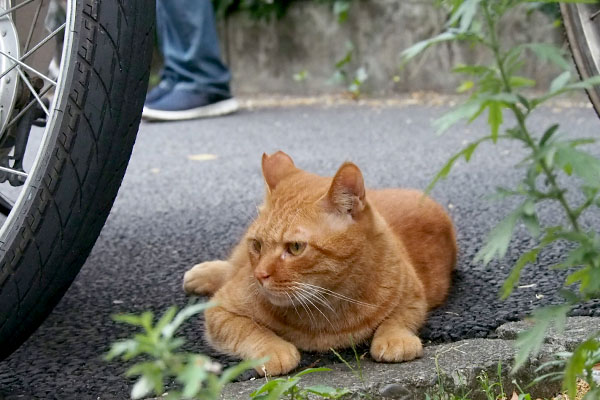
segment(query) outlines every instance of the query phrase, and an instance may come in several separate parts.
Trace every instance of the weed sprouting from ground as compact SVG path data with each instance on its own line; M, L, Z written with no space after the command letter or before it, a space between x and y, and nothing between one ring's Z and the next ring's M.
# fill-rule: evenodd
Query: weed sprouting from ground
M546 127L532 126L529 117L545 102L562 94L591 88L600 84L600 75L580 81L574 78L563 50L549 43L519 43L506 47L498 36L504 15L517 7L528 12L543 5L525 0L439 0L449 10L449 18L443 33L414 45L403 52L405 62L416 56L432 45L443 42L462 41L488 50L492 60L489 64L457 65L453 71L467 77L458 90L470 94L469 99L434 122L440 133L462 120L471 122L487 112L488 134L472 142L450 158L434 178L429 189L439 180L447 177L455 163L461 158L468 162L481 143L496 143L500 140L520 143L528 154L524 159L515 161L515 167L523 169L523 180L512 188L497 187L497 197L519 199L519 205L490 232L485 245L476 256L476 260L487 264L493 259L504 259L516 226L522 222L538 245L520 255L502 289L501 297L507 298L518 283L521 272L527 265L534 264L542 253L555 242L569 242L572 246L562 261L551 268L570 269L562 293L565 299L564 304L548 306L534 311L532 317L535 322L532 328L520 334L516 341L518 352L512 372L523 366L529 356L540 351L547 331L553 325L559 332L563 330L567 314L577 304L600 298L600 231L593 227L589 228L582 223L581 216L591 208L600 209L600 159L584 149L586 145L596 142L595 138L571 138L556 124L548 123ZM563 385L571 397L575 396L577 377L584 379L591 386L586 399L600 399L600 387L592 378L592 367L600 361L600 330L575 348L564 364ZM537 83L522 73L526 54L531 54L564 70L552 82L546 92L540 95L527 90ZM539 210L552 202L561 209L564 218L559 225L545 227L538 217ZM577 189L568 189L562 184L569 180ZM511 115L511 126L505 126L505 115ZM557 3L557 0L548 0L544 3Z

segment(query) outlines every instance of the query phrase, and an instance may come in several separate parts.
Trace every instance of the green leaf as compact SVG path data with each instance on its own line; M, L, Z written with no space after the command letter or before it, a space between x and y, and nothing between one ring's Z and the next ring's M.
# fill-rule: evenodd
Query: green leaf
M177 375L177 381L183 384L182 394L184 398L191 398L196 396L200 390L204 381L205 381L208 375L208 372L206 368L206 363L211 363L210 359L204 356L196 355L191 356L183 370Z
M484 74L489 72L493 72L493 70L486 66L478 65L463 65L459 64L458 66L454 67L452 71L458 73L476 76L480 76Z
M524 87L531 87L535 86L536 82L536 81L531 79L519 76L512 76L509 78L509 82L511 86L511 87L515 88Z
M586 363L591 353L600 350L600 342L594 338L590 338L576 347L572 355L568 360L566 365L563 386L568 392L569 398L575 398L577 390L577 377L582 374L586 367Z
M522 48L526 48L534 52L535 55L543 61L548 61L554 64L564 70L569 70L571 67L565 56L565 52L560 48L552 44L546 43L529 43L521 46Z
M304 388L305 391L321 396L320 397L332 399L337 399L347 394L351 393L351 391L347 389L339 389L323 385L316 385Z
M309 76L310 75L308 71L309 70L304 69L294 74L293 75L293 80L297 82L302 82L306 80Z
M126 371L125 375L128 377L135 376L142 376L147 378L151 382L153 386L154 394L159 395L164 392L163 377L163 371L161 368L161 361L150 361L138 363L134 365Z
M595 86L600 85L600 76L594 76L583 81L567 84L561 88L557 90L550 90L550 92L543 96L538 98L535 98L532 102L532 108L546 101L551 98L555 97L564 93L586 89L590 89ZM554 80L560 78L560 76Z
M131 314L119 314L115 315L112 315L112 319L117 322L119 322L127 324L134 326L143 327L142 318L142 317L137 315Z
M566 282L566 285L571 285L579 281L583 282L582 283L581 285L583 290L588 284L589 286L589 276L591 271L591 267L584 267L586 268L579 269L576 271L567 276Z
M355 81L359 84L361 84L365 82L368 78L368 74L365 67L361 67L360 68L356 70L355 77Z
M562 73L551 82L550 88L550 92L552 93L557 92L565 87L570 80L571 79L571 75L570 71L565 71Z
M477 115L482 106L482 101L479 99L471 99L463 104L450 110L441 117L434 121L433 125L437 130L437 134L440 134L444 132L453 125L464 119L470 119Z
M228 368L224 370L220 378L220 384L224 385L233 381L239 376L246 371L265 364L268 360L268 357L257 360L247 360L243 361L238 364Z
M548 141L557 131L559 127L559 124L554 124L545 131L539 143L540 147L545 145Z
M138 343L134 340L129 339L112 343L110 351L103 357L108 361L123 354L132 353L136 353L138 349Z
M511 93L497 93L493 94L485 95L481 96L481 99L487 101L497 101L505 103L509 105L517 104L519 102L519 98L515 94Z
M528 214L522 214L521 218L524 224L528 230L532 237L537 238L541 233L540 223L536 214L526 215Z
M518 94L517 97L520 103L528 110L532 109L531 108L531 105L529 101L523 96Z
M252 399L259 395L267 393L274 388L282 383L286 381L286 379L280 378L275 378L277 379L272 379L264 384L249 395Z
M429 193L438 181L447 177L452 168L454 164L460 157L464 157L465 161L468 162L478 145L487 140L491 140L491 136L486 136L475 141L471 143L457 153L452 156L446 163L438 172L425 190L426 193Z
M446 41L450 41L456 39L458 35L454 32L447 31L440 34L434 37L418 42L406 49L401 53L402 64L404 64L413 58L421 53L431 45Z
M154 329L158 332L162 332L162 331L166 325L170 323L173 319L177 311L177 307L172 306L163 315L157 323Z
M266 383L250 395L251 398L255 398L259 395L265 393L268 395L265 397L260 397L261 399L270 400L277 400L288 391L298 384L300 380L299 378L291 378L285 379L279 378L270 381Z
M305 375L308 374L319 372L327 372L332 370L329 368L324 367L320 367L318 368L309 368L305 369L294 375L294 377L300 377Z
M458 30L461 32L467 32L470 28L476 15L479 4L482 0L463 0L460 5L452 14L447 24L449 26L455 26L458 22Z
M511 272L503 284L501 291L501 296L502 300L506 299L512 292L514 288L517 284L519 280L521 272L526 265L536 263L538 255L542 248L535 248L521 255L514 266Z
M490 124L492 141L496 143L497 141L499 129L503 121L502 108L502 104L498 102L490 102L488 106L489 111L488 118L488 124Z
M183 309L174 317L173 321L166 325L162 330L162 335L166 338L171 338L175 332L183 322L192 316L207 309L216 305L216 302L207 302L205 303L200 303L188 306Z
M346 47L346 52L343 58L337 61L335 65L335 69L338 70L340 69L351 62L353 53L354 51L354 46L352 42L351 41L347 41L345 45Z
M600 75L599 75L577 82L573 83L565 87L565 89L570 90L589 89L594 87L600 85Z
M555 156L556 162L567 174L574 173L584 181L590 187L600 187L600 159L597 158L585 152L569 146L562 146L558 148Z
M475 261L482 261L485 266L494 258L500 259L504 258L508 248L516 222L522 214L521 208L518 208L494 227L486 239L486 243L482 249L476 254Z
M470 80L467 80L463 82L462 83L456 90L458 93L462 93L468 91L474 87L474 82Z
M519 334L514 344L518 350L512 371L513 374L524 365L530 355L537 355L543 343L547 329L553 324L559 333L563 332L567 314L571 308L571 305L559 305L555 306L550 306L539 309L533 312L533 317L535 324L529 329Z
M343 23L347 20L348 14L350 7L350 2L347 0L336 0L333 4L333 12L339 24Z
M154 386L152 382L149 378L145 376L141 376L136 382L133 387L131 393L131 398L135 400L135 399L139 399L145 397L151 393Z

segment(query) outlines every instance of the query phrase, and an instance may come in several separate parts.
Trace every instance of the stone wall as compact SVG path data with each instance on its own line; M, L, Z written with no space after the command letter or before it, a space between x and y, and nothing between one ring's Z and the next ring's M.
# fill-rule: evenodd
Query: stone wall
M281 20L253 21L245 15L234 15L220 22L220 34L225 58L234 76L234 91L239 94L276 93L304 95L308 94L340 92L343 86L328 83L335 70L334 65L346 52L345 43L350 39L355 45L355 56L349 68L352 72L361 67L366 68L369 77L364 86L364 91L371 94L389 94L401 92L426 90L451 92L455 90L459 78L448 74L451 67L457 63L480 62L490 57L485 51L475 50L465 44L447 43L436 46L412 62L402 71L398 69L401 51L417 41L433 36L441 31L446 20L446 11L434 6L433 0L356 0L352 3L348 20L342 25L338 24L328 6L309 1L295 3ZM553 28L551 19L539 12L528 14L523 10L517 10L504 19L500 36L506 44L527 41L563 43L562 29ZM551 67L532 60L526 67L525 74L530 76L545 85L557 72ZM306 69L310 74L309 78L301 82L294 81L293 74Z

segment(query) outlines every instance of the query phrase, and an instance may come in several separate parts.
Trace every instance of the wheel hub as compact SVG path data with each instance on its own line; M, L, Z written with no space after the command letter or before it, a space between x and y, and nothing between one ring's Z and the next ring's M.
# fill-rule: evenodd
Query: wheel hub
M18 80L18 74L15 68L0 79L0 140L4 135L6 127L10 120L17 96ZM12 19L12 12L0 18L0 51L18 59L20 58L19 40L17 31ZM0 55L0 74L12 67L15 63L7 57ZM8 0L0 0L0 15L11 7L12 1Z

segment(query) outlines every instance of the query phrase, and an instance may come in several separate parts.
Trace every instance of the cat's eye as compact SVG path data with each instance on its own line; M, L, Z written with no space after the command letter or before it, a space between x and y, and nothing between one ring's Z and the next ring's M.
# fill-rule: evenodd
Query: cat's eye
M250 242L250 246L253 252L260 254L262 246L261 242L260 241L255 239L251 239Z
M292 242L287 244L287 251L291 254L295 256L299 255L303 252L306 247L306 243L300 242Z

